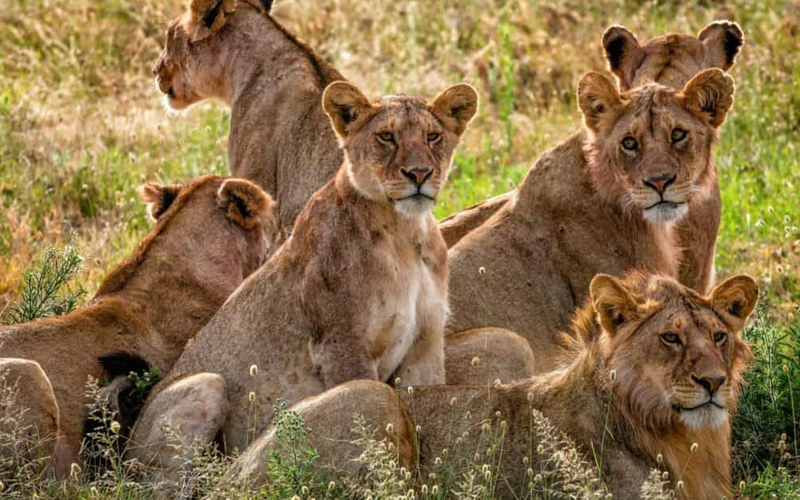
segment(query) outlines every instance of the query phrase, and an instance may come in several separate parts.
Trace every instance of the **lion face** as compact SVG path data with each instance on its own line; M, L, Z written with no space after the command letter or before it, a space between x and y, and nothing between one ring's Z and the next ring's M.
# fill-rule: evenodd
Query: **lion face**
M230 47L238 45L234 39L233 18L237 0L192 0L184 14L171 22L167 29L165 45L152 70L158 90L162 93L167 107L176 110L182 110L206 98L217 98L229 103L231 91L226 73L231 51ZM247 3L254 7L260 16L262 12L269 12L272 1L264 1L252 0Z
M721 70L711 69L698 73L681 91L651 83L621 95L608 79L597 73L589 73L582 78L578 90L579 100L590 136L586 149L592 179L598 194L609 201L620 203L626 211L638 212L651 223L664 223L678 220L687 214L692 199L707 196L713 177L711 153L717 134L733 101L733 80Z
M716 287L709 297L704 297L670 279L655 277L637 277L623 281L601 274L592 281L591 290L593 304L606 335L609 369L617 371L611 389L640 422L653 428L664 427L678 422L695 430L717 427L727 422L730 411L735 410L742 371L751 353L740 332L757 302L758 288L753 279L746 276L736 276Z
M390 96L371 102L354 86L345 82L335 82L327 88L323 97L323 107L328 114L344 148L350 180L361 194L371 200L383 200L393 205L398 214L411 218L429 214L447 177L454 150L463 131L477 109L477 94L473 88L464 84L450 87L430 104L419 98L405 95Z
M183 248L180 252L190 260L193 272L202 273L225 267L225 273L213 271L215 276L206 277L211 282L221 284L231 280L236 285L261 266L281 243L282 234L279 229L277 205L261 188L244 179L207 176L185 184L160 185L153 183L146 184L142 191L144 199L149 203L151 216L171 234L171 240Z

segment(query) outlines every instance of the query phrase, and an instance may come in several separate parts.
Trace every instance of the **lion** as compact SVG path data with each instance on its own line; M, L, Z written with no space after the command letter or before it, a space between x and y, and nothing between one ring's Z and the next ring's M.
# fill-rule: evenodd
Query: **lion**
M577 97L586 122L579 141L568 141L544 154L526 176L513 198L491 218L449 250L451 314L446 332L454 333L489 325L510 330L528 339L536 356L536 370L541 373L552 369L557 352L554 333L566 329L571 313L584 302L592 276L603 273L620 276L632 268L678 277L680 250L675 226L714 192L715 181L712 152L720 128L733 102L734 80L720 69L707 69L699 73L679 90L652 83L621 93L604 75L590 71L580 80ZM565 164L564 158L582 158Z
M148 182L142 191L156 225L128 256L106 276L93 299L85 306L69 314L18 325L0 327L0 367L7 367L6 381L19 384L20 405L30 410L27 418L47 433L57 431L58 439L54 465L61 477L71 463L77 462L88 414L85 390L88 379L111 379L155 367L165 374L182 351L187 341L203 327L241 282L265 262L271 250L280 244L276 204L263 190L243 179L205 176L184 184L161 185Z
M227 451L242 450L269 424L278 398L290 404L350 380L369 379L419 385L444 383L444 328L447 305L447 251L431 212L447 176L456 144L477 109L477 92L466 83L450 87L429 103L418 97L397 95L370 101L352 84L337 81L327 87L321 102L344 149L345 160L336 176L314 195L298 218L291 236L262 269L249 278L187 347L166 379L154 389L133 432L133 442L143 446L132 455L169 469L180 462L163 443L168 421L178 428L188 444L197 439L209 441L219 433Z
M743 372L752 355L740 333L758 300L758 286L752 278L742 275L729 278L704 297L670 277L631 272L623 280L607 275L597 275L590 284L591 299L574 315L562 366L551 372L491 388L462 386L416 387L391 393L385 385L372 381L355 381L296 405L292 409L303 418L323 465L335 458L340 468L354 467L342 459L343 443L354 441L350 430L355 414L360 414L396 447L400 464L415 463L406 453L419 453L419 467L430 472L437 471L436 457L445 457L449 467L460 466L459 453L464 453L469 466L473 467L474 442L459 443L465 433L479 434L484 443L499 439L496 449L502 451L487 460L500 498L518 498L549 457L537 449L541 436L532 427L532 410L538 410L553 426L567 434L587 460L599 457L604 481L615 498L639 498L640 487L653 468L667 471L674 488L679 479L683 483L678 495L687 500L730 498L730 419L735 413ZM268 452L277 448L272 428L237 460L242 479L263 483Z
M620 89L624 91L652 82L681 89L695 74L704 69L717 68L727 71L732 68L744 43L744 35L738 24L728 21L716 21L703 28L696 37L682 34L666 34L640 43L634 34L622 26L611 26L603 33L602 44L609 68L616 76ZM682 249L679 272L681 282L703 293L709 290L714 280L714 252L721 211L721 207L718 184L714 183L710 197L695 202L688 216L678 224L679 245ZM451 215L440 222L440 229L450 249L467 234L488 220L510 200L518 204L528 204L529 200L520 199L520 189L484 201ZM584 134L580 132L570 136L556 148L548 153L550 162L567 164L586 163L580 143L585 140ZM556 151L565 156L558 158L552 156Z
M310 197L336 174L343 160L336 137L320 104L323 91L329 83L346 79L328 63L271 16L272 0L191 0L186 12L167 26L165 46L153 69L157 87L170 109L182 110L204 99L217 99L231 108L228 158L232 175L250 179L274 197L279 206L281 226L289 230Z

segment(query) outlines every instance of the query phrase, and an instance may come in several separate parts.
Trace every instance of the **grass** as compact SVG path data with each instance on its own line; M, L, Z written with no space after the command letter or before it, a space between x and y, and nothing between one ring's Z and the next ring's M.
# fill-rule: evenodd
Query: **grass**
M584 71L605 69L598 39L607 25L620 22L644 38L669 31L696 32L711 19L732 18L742 25L748 41L732 74L737 83L736 100L716 152L724 210L717 249L718 277L746 271L760 281L764 298L757 322L748 332L758 356L734 426L735 471L750 498L797 495L796 405L800 400L800 364L797 360L800 291L800 150L800 69L796 54L800 43L799 0L714 2L602 0L590 3L574 1L480 0L460 3L376 0L368 10L355 0L276 0L275 15L371 95L400 91L431 96L457 80L475 83L482 98L481 107L456 156L455 167L435 215L440 217L516 186L536 156L576 129L581 124L573 89ZM145 180L180 181L208 173L226 173L229 114L220 104L204 103L176 116L162 110L149 70L160 50L167 21L181 13L184 1L77 0L69 2L8 0L0 13L0 311L9 311L26 289L25 271L36 267L49 248L72 245L85 261L72 287L93 294L102 278L152 226L135 191Z

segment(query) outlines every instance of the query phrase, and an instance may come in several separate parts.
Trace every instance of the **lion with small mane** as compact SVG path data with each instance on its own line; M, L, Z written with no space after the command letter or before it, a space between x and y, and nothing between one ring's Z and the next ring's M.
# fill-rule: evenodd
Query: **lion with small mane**
M95 297L85 306L69 314L18 325L0 327L0 367L8 384L18 384L20 398L16 403L27 409L26 421L37 429L41 438L53 438L48 455L53 456L56 475L64 477L71 463L77 462L88 414L85 390L88 378L109 380L155 367L165 374L181 353L187 341L199 331L243 280L265 262L271 250L278 247L280 234L275 203L263 190L243 179L206 176L184 184L163 185L148 183L142 191L156 225L125 260L113 269L101 284Z
M291 404L352 379L391 381L399 377L404 384L427 385L444 383L444 328L447 306L447 251L431 211L446 180L456 144L477 109L477 92L465 83L448 88L430 103L415 96L396 95L370 101L354 85L338 81L326 89L322 102L346 155L338 174L313 196L299 217L291 236L268 262L242 285L184 351L165 381L154 389L137 424L133 441L144 446L132 453L148 462L152 459L169 469L181 463L164 444L167 421L179 428L188 444L196 438L208 442L220 433L227 451L242 450L271 422L273 406L279 398ZM258 406L258 416L253 418L253 407Z
M578 102L586 123L579 142L567 142L544 154L527 175L514 198L489 219L449 250L448 261L451 279L448 332L455 333L489 325L514 331L529 340L535 354L535 368L539 373L552 369L558 352L555 334L567 328L572 312L585 301L591 279L600 272L620 276L633 269L677 277L681 251L676 226L714 192L715 180L712 153L721 126L733 102L734 80L718 68L701 71L680 90L651 83L623 93L604 75L590 71L578 84ZM562 163L563 158L577 156L586 161Z
M626 91L653 82L680 89L694 76L704 69L718 68L727 71L732 68L744 43L744 35L738 24L728 21L716 21L703 28L696 37L682 34L667 34L640 42L632 32L621 26L610 26L602 36L602 45L609 68L616 77L621 91ZM715 170L711 165L714 181L708 198L695 200L687 216L677 226L677 235L681 252L678 279L684 284L704 293L714 284L714 252L721 211L721 205ZM481 226L510 201L517 205L528 205L531 201L524 198L522 188L491 198L451 215L440 222L440 228L447 244L450 249L471 231ZM585 132L579 131L542 156L549 163L570 165L587 163L581 144L585 141Z
M334 461L341 467L350 467L342 457L356 451L340 444L354 440L349 432L354 414L360 413L370 424L382 429L388 421L400 435L386 436L398 447L400 464L414 464L417 452L421 468L435 470L435 458L448 452L451 463L459 463L457 438L489 421L493 427L504 422L499 466L495 470L500 498L514 498L533 479L526 475L525 458L532 464L549 458L537 455L538 437L531 427L531 410L539 410L554 426L568 435L587 458L602 453L602 478L616 499L639 498L640 488L653 468L667 471L674 487L678 478L684 484L678 495L686 500L730 498L730 420L736 409L743 371L752 354L740 334L758 299L758 287L752 278L740 274L725 281L705 297L667 277L631 273L623 280L600 274L591 283L591 301L574 316L563 363L553 372L491 388L462 386L415 387L413 391L391 391L383 384L367 381L352 382L293 406L311 430L311 440L325 465ZM276 449L276 438L271 429L238 460L241 473L246 480L263 481L269 451Z

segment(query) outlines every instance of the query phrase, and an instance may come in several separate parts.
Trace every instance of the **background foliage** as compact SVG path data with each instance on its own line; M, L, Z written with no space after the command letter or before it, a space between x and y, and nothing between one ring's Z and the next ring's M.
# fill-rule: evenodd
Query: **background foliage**
M586 70L605 70L599 39L608 24L622 23L643 38L671 31L695 33L713 19L728 18L741 23L748 41L732 74L737 83L736 101L716 153L724 210L717 251L718 278L740 271L757 277L764 293L759 319L748 332L758 357L734 427L737 475L747 480L749 496L770 495L793 481L797 458L795 402L800 400L797 309L800 302L800 210L797 194L800 190L800 74L800 1L727 0L719 2L600 0L594 2L537 0L405 1L374 0L366 10L358 0L276 0L274 15L332 62L344 74L373 95L399 91L430 96L458 80L475 84L482 98L479 114L459 149L451 181L436 212L439 217L516 186L535 157L581 125L573 88ZM86 259L71 289L59 288L61 295L85 289L91 294L106 274L152 226L135 191L145 180L178 181L209 173L226 173L229 114L221 104L203 103L177 116L163 110L149 70L160 50L167 21L183 12L181 0L73 0L6 0L0 14L0 309L8 318L21 295L32 289L25 269L39 277L48 247L69 244Z

